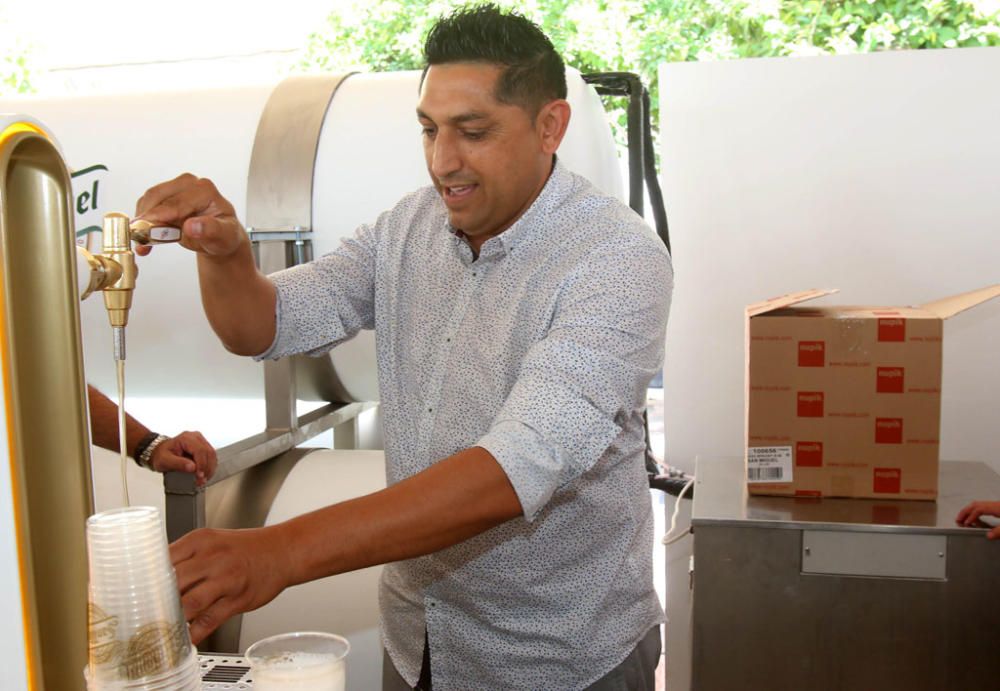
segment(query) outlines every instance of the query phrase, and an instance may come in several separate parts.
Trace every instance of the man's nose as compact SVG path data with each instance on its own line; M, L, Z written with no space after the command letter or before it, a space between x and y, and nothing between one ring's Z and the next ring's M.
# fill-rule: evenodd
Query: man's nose
M440 181L461 170L461 160L454 136L440 131L432 143L431 158L431 171Z

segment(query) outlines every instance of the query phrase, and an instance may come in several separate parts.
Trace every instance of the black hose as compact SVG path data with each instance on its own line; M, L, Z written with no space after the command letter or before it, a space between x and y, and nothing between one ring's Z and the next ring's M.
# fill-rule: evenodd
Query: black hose
M650 120L650 96L637 74L624 72L583 74L584 81L594 87L598 94L628 98L627 117L627 137L629 176L629 205L639 216L644 216L645 197L648 192L656 232L670 253L671 249L668 226L663 197L657 175L655 153ZM644 409L643 416L645 443L645 464L650 487L677 496L682 490L687 480L661 474L661 469L652 452L647 413ZM693 486L684 496L693 497Z
M647 191L657 233L672 256L672 252L669 235L669 230L663 197L658 178L653 140L649 116L650 116L649 95L648 91L643 87L642 94L645 118L643 131L644 175Z
M694 491L694 485L690 482L691 478L686 476L677 477L665 475L649 475L649 484L650 488L660 490L675 497L682 498L693 499ZM686 492L683 488L691 483ZM680 496L683 491L683 497Z

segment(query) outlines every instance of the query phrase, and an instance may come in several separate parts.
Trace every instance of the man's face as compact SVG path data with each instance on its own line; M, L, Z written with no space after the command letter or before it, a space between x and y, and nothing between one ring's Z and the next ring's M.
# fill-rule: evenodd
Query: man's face
M465 234L473 248L478 250L485 241L510 227L527 209L544 186L551 168L551 152L546 152L530 114L522 107L500 103L495 97L496 82L502 71L502 67L481 63L453 63L431 66L426 74L417 111L422 128L426 163L432 180L448 209L451 224Z

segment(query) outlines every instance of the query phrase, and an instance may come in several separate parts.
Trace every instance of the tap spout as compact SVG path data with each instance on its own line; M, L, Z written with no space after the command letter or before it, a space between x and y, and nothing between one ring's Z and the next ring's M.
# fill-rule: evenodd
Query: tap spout
M125 214L110 213L104 216L102 255L118 264L121 268L121 276L116 282L104 288L103 292L110 323L117 333L127 325L137 273L135 258L131 248L131 231L129 227L129 219ZM124 355L123 347L120 354Z

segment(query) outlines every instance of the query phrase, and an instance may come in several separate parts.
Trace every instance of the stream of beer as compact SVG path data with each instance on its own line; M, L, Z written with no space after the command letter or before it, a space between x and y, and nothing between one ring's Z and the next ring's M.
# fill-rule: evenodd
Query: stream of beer
M127 457L125 395L125 388L124 371L125 363L124 359L116 360L118 395L118 413L121 466L121 476L124 499L124 504L126 507L130 506L127 475L127 465L128 461Z

